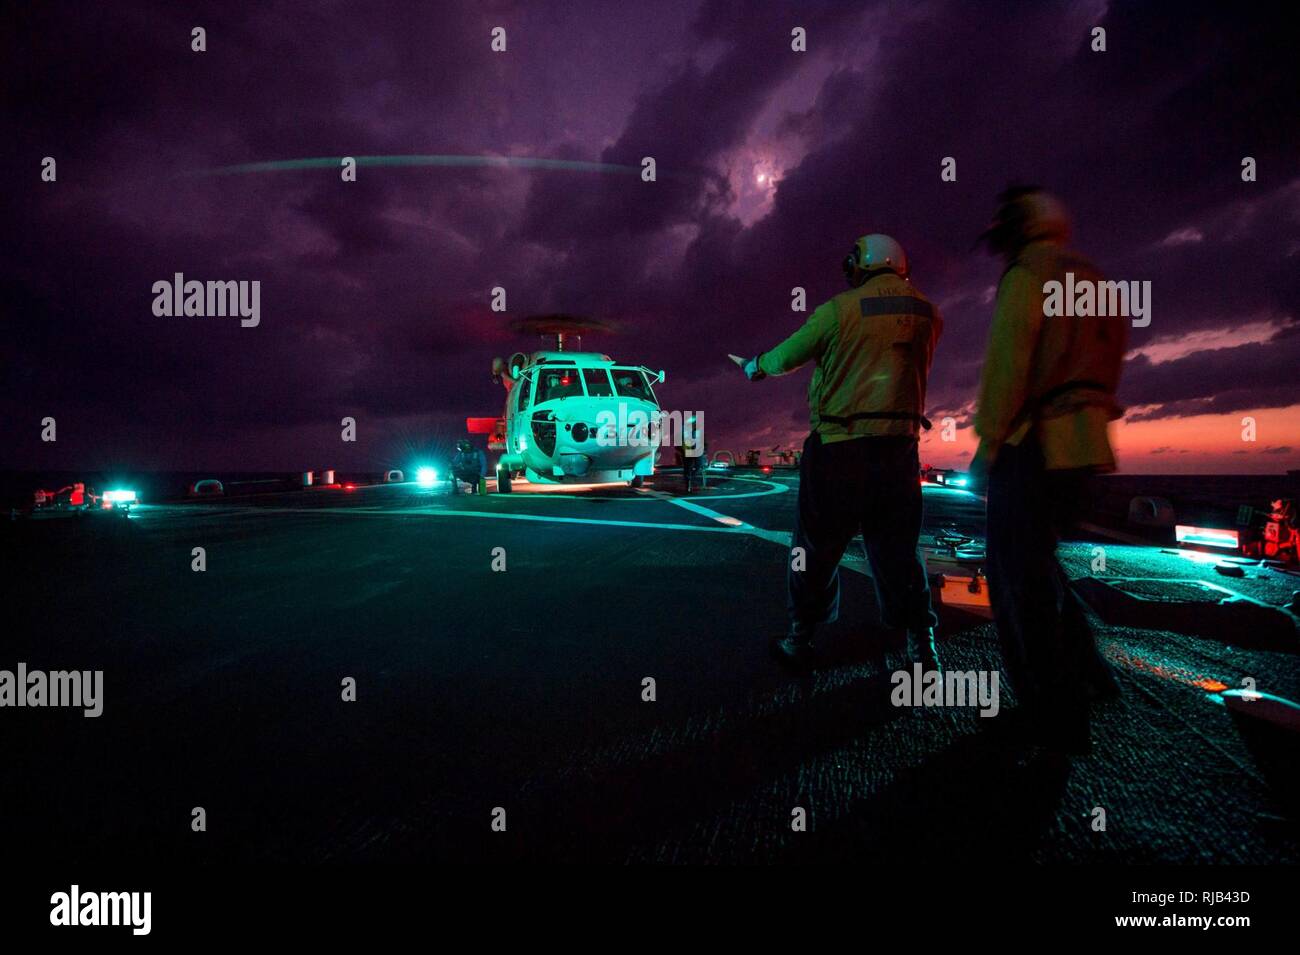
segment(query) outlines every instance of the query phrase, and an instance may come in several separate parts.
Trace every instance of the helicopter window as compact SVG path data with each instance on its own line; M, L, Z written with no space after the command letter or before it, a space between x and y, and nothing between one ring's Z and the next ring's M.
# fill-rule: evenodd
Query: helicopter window
M615 368L612 372L616 391L620 396L636 398L650 402L654 402L655 398L648 382L643 373L639 369Z
M582 397L584 393L581 379L576 368L544 368L539 373L537 402L573 397Z
M584 368L582 372L588 395L595 397L613 396L613 392L607 370L603 368Z
M532 386L532 379L529 377L522 377L515 386L518 391L518 395L517 410L521 411L528 407L528 396Z

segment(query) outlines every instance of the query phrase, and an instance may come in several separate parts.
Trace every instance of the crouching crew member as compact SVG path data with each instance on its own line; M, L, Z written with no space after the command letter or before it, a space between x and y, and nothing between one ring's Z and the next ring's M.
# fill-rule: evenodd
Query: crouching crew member
M452 461L451 468L451 490L453 494L459 493L459 483L464 482L470 485L472 490L478 490L481 480L487 475L486 457L483 451L475 448L468 439L460 439L457 443L457 452Z

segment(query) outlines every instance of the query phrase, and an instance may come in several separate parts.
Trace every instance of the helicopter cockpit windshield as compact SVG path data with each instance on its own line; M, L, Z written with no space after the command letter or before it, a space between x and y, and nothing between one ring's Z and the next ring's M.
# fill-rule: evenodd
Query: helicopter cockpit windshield
M657 404L656 399L646 376L641 369L627 368L612 368L611 372L617 394L623 397L634 398Z
M584 393L581 379L576 368L568 367L566 368L545 368L540 371L537 386L536 403L552 400L573 397L582 397Z

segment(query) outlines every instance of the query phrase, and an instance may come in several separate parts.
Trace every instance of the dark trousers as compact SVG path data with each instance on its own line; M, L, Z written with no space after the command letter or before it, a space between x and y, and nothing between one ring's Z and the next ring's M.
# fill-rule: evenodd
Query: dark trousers
M922 518L922 508L917 439L906 436L867 437L826 444L815 434L806 439L800 465L798 504L788 576L788 608L792 622L810 626L837 620L840 591L838 565L854 534L862 534L884 623L888 626L923 631L938 622L931 609L928 579L917 547Z
M697 485L701 487L706 487L705 478L706 472L703 452L697 455L688 455L681 452L681 463L683 471L683 475L688 491Z
M1055 554L1059 537L1074 526L1088 500L1091 472L1085 469L1046 471L1040 447L1030 439L1018 446L1001 447L988 474L986 570L1002 653L1005 673L1023 705L1038 712L1046 724L1067 727L1087 724L1087 684L1111 681L1108 666L1100 656L1083 608Z

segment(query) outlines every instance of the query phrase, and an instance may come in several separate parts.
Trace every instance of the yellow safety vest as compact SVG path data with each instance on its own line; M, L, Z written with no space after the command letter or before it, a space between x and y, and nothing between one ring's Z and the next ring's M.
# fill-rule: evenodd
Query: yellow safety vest
M911 283L891 272L882 272L857 288L846 290L815 310L803 327L775 348L759 356L759 367L765 374L787 374L811 360L817 361L809 390L810 429L829 442L874 435L916 435L931 424L924 416L927 379L943 323L938 311Z
M1002 278L982 379L975 426L978 435L994 446L1004 443L1018 445L1031 432L1039 439L1048 469L1090 467L1103 470L1113 469L1115 464L1107 433L1107 424L1123 414L1115 399L1126 343L1128 318L1118 317L1043 315L1044 287L1051 280L1067 284L1067 273L1073 274L1073 283L1102 281L1100 274L1089 261L1051 242L1035 242L1026 247Z

